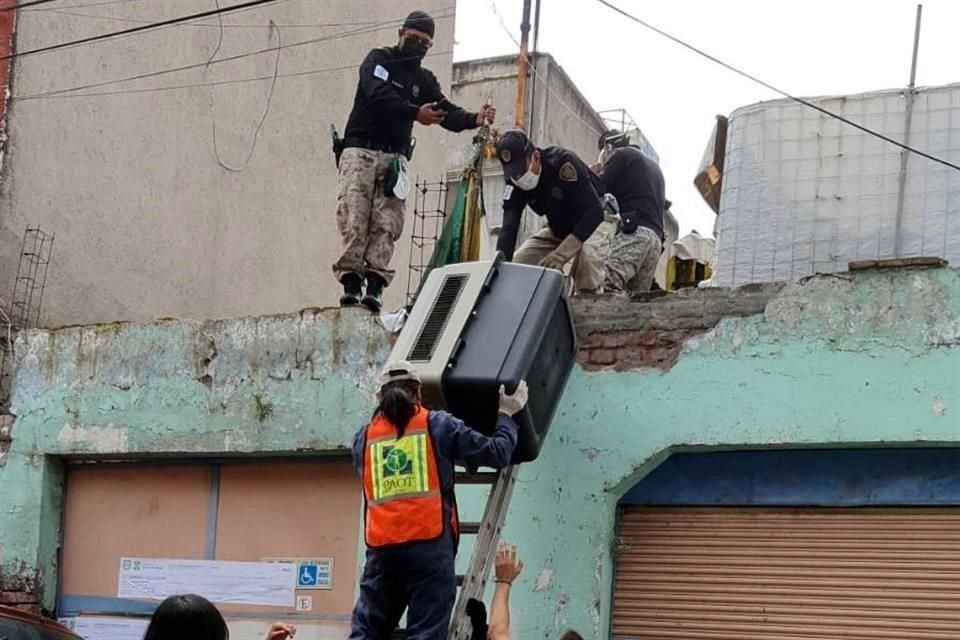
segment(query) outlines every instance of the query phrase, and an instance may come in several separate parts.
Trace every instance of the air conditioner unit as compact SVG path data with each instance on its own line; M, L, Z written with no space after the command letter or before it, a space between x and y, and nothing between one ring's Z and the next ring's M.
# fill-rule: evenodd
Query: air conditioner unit
M539 453L576 358L577 344L573 321L562 275L558 271L505 262L499 257L492 261L461 263L432 270L391 353L391 360L407 360L417 367L422 380L424 403L430 409L445 409L479 432L490 434L495 430L500 384L512 392L521 380L526 380L530 391L527 407L515 417L520 430L513 463L533 461Z

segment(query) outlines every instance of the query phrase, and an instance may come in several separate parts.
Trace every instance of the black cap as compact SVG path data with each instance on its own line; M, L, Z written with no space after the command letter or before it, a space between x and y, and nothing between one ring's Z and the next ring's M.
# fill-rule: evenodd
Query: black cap
M627 145L629 141L627 134L624 133L616 129L611 129L601 134L601 135L598 141L598 149L601 150L608 144L610 144L616 148Z
M529 159L535 150L534 146L523 132L517 130L507 132L500 137L496 145L497 156L502 165L505 177L510 178L520 177L526 170Z
M435 33L435 24L433 18L425 12L417 10L410 13L405 20L403 24L403 28L416 30L426 34L433 38Z

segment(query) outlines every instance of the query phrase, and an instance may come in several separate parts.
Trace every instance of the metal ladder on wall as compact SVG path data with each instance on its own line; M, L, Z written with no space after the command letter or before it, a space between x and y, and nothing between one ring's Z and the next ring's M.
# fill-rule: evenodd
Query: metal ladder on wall
M466 613L467 602L472 598L482 601L491 566L493 566L500 535L509 506L519 467L518 465L512 465L498 472L457 473L457 485L489 485L490 489L481 522L461 522L460 527L461 535L476 535L470 561L465 574L457 576L460 589L452 617L448 636L448 640L469 640L472 629L470 620Z

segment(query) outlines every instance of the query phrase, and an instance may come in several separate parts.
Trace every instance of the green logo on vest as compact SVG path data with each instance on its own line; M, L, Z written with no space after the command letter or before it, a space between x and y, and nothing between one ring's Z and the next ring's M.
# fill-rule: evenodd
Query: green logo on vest
M372 466L370 470L374 501L379 501L424 494L429 491L428 463L428 441L425 433L416 433L397 439L383 440L369 444Z
M384 460L384 476L401 475L407 475L412 473L412 465L407 455L402 449L393 447L385 447L384 451L385 455Z

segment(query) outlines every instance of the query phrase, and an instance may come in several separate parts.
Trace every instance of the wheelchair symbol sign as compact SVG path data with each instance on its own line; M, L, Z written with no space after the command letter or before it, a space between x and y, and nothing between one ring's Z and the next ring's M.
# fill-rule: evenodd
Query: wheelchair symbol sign
M301 564L299 568L298 577L298 588L315 588L318 583L318 576L319 568L317 565Z
M322 559L299 559L297 562L297 589L311 589L328 590L332 588L332 558L324 558Z

